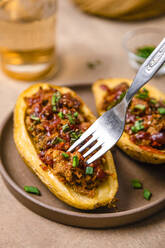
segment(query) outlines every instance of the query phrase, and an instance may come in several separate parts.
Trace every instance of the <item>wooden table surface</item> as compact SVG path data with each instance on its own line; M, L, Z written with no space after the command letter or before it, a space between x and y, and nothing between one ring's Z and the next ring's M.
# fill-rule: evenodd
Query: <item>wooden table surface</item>
M77 83L92 82L99 78L112 77L127 77L131 78L135 74L128 64L127 55L122 46L123 35L128 31L140 27L164 27L165 21L165 17L144 22L136 23L125 23L106 20L88 16L82 13L72 5L69 0L60 0L57 19L57 30L56 37L60 62L60 70L57 76L50 81L57 84L69 83L72 82ZM127 226L118 228L103 230L96 230L84 229L67 226L50 221L35 214L20 204L11 194L7 189L1 177L0 179L0 248L61 248L65 247L92 248L101 247L132 248L161 248L165 247L165 212L164 210L152 217L144 221ZM0 71L0 122L13 108L18 94L24 89L28 87L32 83L21 82L15 81L7 77ZM102 63L95 70L91 70L87 67L87 63L101 59ZM162 84L165 83L165 76L160 78L153 79L152 83L161 89Z

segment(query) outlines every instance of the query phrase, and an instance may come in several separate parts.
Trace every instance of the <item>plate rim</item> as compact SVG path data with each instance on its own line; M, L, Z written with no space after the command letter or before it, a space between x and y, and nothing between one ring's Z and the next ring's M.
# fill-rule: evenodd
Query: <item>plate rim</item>
M94 219L107 218L116 218L128 216L132 215L137 214L146 210L151 209L158 205L165 203L165 197L162 198L155 201L139 207L128 210L112 213L103 213L97 212L99 213L85 212L77 212L73 210L61 209L60 208L51 206L36 199L29 195L18 185L16 183L9 175L5 169L5 167L2 161L2 156L1 151L2 153L2 147L0 150L0 173L7 183L18 193L23 197L27 199L33 203L51 211L61 214L77 217ZM1 145L3 130L5 129L5 125L13 118L13 111L10 111L3 120L0 125L0 143Z

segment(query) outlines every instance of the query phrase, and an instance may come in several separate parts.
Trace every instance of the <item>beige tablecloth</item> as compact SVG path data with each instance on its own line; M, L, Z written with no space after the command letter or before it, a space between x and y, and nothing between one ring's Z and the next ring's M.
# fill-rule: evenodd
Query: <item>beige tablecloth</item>
M165 247L165 210L148 219L139 223L123 227L105 230L92 230L76 228L62 225L43 218L35 214L20 204L8 191L0 176L0 248L61 248L65 247L92 248L101 247L132 248L161 248ZM156 27L163 27L165 23L165 18L157 19L139 23L126 23L110 21L88 16L79 12L79 10L72 6L68 0L59 0L58 22L57 39L61 65L59 74L52 81L60 84L64 83L93 81L96 79L106 77L133 77L134 71L128 66L127 57L121 43L124 33L129 30L139 27L149 26ZM0 119L1 121L8 112L13 109L14 104L18 95L22 90L30 85L30 83L18 82L8 78L0 71ZM103 62L94 70L90 70L86 65L87 62L100 59ZM165 77L151 80L159 89L165 81Z

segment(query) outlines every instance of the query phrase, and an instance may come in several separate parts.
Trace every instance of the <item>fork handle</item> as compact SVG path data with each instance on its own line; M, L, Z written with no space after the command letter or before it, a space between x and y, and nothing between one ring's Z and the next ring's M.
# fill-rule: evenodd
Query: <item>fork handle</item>
M125 98L128 104L139 89L144 85L152 78L162 65L165 61L165 37L161 42L154 50L151 54L145 61L141 66L138 71L131 85L126 94L126 96Z

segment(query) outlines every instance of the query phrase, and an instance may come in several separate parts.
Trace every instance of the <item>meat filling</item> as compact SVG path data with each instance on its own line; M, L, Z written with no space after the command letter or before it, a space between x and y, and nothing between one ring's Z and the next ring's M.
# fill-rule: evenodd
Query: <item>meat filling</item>
M138 92L133 98L130 104L127 112L126 119L125 132L129 134L131 141L140 146L146 147L150 147L159 150L165 149L165 101L156 99L150 96L149 91L144 88ZM117 103L121 101L125 94L129 86L125 83L122 83L116 87L112 89L104 85L100 85L101 89L106 91L105 99L102 105L102 110L108 110Z
M26 127L35 147L39 157L44 164L41 165L44 171L50 169L64 183L69 185L77 192L90 197L95 197L97 187L107 179L108 173L104 168L105 159L102 158L87 166L86 162L82 156L77 150L72 153L66 151L81 135L91 124L87 116L83 113L81 103L76 97L72 97L70 93L61 94L60 92L53 88L45 89L40 88L38 92L30 97L26 97L25 101L27 105L25 120Z

